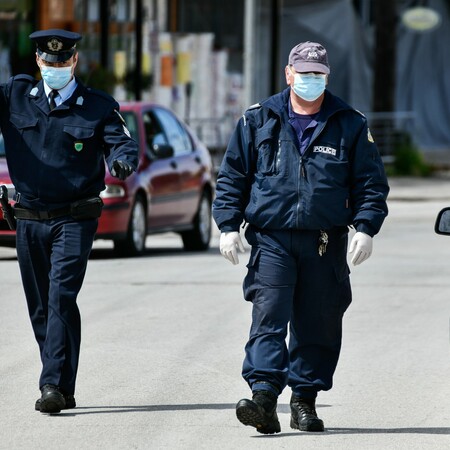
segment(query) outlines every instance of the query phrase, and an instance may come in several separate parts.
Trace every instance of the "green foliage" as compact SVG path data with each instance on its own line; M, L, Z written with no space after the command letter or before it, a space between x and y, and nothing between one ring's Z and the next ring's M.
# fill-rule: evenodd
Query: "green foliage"
M432 171L432 167L426 163L422 154L414 144L409 134L403 133L399 133L396 140L396 144L394 150L394 162L386 168L388 175L407 176L418 176L423 177L431 175Z
M79 75L80 78L86 86L104 91L113 96L115 86L120 82L115 76L113 72L97 64L92 64L88 72ZM122 81L128 94L133 95L135 88L135 75L134 71L128 71ZM146 90L151 88L153 84L153 78L151 74L147 75L143 74L141 76L141 89Z
M125 75L124 80L124 84L126 91L130 94L134 94L135 90L135 84L136 80L135 75L135 70L129 70ZM146 90L150 89L153 85L153 78L152 74L141 74L141 79L140 83L142 85L140 86L142 90Z
M87 73L80 74L80 78L86 86L104 91L113 96L116 80L114 73L110 71L99 65L92 65Z

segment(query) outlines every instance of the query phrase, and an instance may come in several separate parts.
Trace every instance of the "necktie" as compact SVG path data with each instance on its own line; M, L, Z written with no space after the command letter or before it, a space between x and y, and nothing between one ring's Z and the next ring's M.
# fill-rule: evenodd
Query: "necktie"
M50 110L53 110L56 106L55 98L58 94L58 92L57 90L53 90L49 93L48 98L49 96L49 104Z

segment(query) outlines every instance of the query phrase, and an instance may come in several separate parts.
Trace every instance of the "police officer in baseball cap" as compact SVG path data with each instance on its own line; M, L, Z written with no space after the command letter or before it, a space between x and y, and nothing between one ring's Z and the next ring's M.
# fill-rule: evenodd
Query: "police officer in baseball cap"
M27 75L16 75L0 86L0 125L4 138L9 173L16 190L14 213L17 220L16 241L17 255L31 322L41 355L42 369L39 381L41 396L35 403L35 409L43 413L56 413L76 406L74 397L81 338L81 323L77 300L82 284L103 204L99 193L104 190L105 160L112 175L123 180L136 169L138 161L138 145L131 137L120 114L117 101L104 92L86 87L74 74L78 59L76 44L82 38L81 34L65 30L52 29L33 32L29 37L36 43L36 61L42 76L42 81Z

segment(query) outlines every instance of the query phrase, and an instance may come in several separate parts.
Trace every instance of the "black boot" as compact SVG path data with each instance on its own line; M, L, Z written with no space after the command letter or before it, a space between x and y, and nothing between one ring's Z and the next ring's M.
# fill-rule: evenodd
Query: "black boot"
M236 414L238 419L242 424L255 427L258 432L265 434L271 434L280 432L281 428L276 411L277 403L277 396L271 392L267 391L255 391L251 400L247 399L243 399L238 402L236 406Z
M74 396L70 394L63 394L63 395L65 402L65 406L61 409L72 409L76 407L76 402ZM41 411L41 403L42 399L40 398L36 400L35 405L35 410L37 411Z
M40 412L45 413L59 413L66 405L64 397L61 393L58 387L54 385L46 384L41 389L42 394L40 400Z
M320 432L324 431L324 425L322 420L318 418L315 408L315 399L304 399L292 395L290 403L291 411L291 420L290 424L291 428L303 431Z

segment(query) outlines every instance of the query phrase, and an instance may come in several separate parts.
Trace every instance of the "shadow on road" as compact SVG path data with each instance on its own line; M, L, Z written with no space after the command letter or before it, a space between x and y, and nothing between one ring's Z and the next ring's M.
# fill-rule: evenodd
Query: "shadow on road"
M212 247L205 251L197 252L192 252L186 251L182 248L173 248L155 247L153 248L146 249L144 254L140 256L134 257L139 259L146 258L150 258L159 256L172 257L177 257L181 256L190 257L208 254L220 254L217 247ZM120 257L115 253L113 249L107 248L109 249L93 249L89 258L95 260L100 259L129 259L132 257Z
M193 252L185 251L183 248L159 247L147 249L144 254L135 258L151 258L160 256L171 257L176 257L183 256L188 258L190 257L208 254L220 254L220 253L217 247L212 247L205 251L197 252ZM112 248L102 249L104 248L95 249L94 247L89 258L93 260L120 259L131 259L131 257L119 257ZM13 261L18 259L15 253L10 255L0 255L0 261Z
M65 417L78 415L97 414L110 414L119 413L142 412L180 411L201 410L214 410L235 409L235 404L228 403L230 404L184 404L162 405L149 405L127 406L97 406L77 407L76 409L69 412L64 412L61 414L55 415L55 417Z
M330 434L439 434L450 435L450 427L423 428L419 428L415 427L413 428L378 428L374 429L370 428L330 428L326 430Z
M368 434L366 435L387 434L412 434L435 435L450 435L450 428L446 427L426 428L419 428L413 427L415 428L326 428L324 432L322 433L294 432L284 433L269 435L256 435L252 437L260 439L263 438L277 438L291 436L297 436L301 433L304 436L337 435L361 435Z
M235 403L217 404L181 404L159 405L115 406L96 406L78 407L74 410L53 415L55 417L71 417L79 415L106 414L143 412L182 411L205 410L235 410ZM432 427L428 428L413 427L409 428L326 428L325 433L306 433L302 432L282 433L274 435L255 435L254 438L273 438L291 436L298 436L299 434L315 436L322 435L355 434L413 434L436 435L450 435L450 427ZM287 413L291 412L288 404L280 404L278 407L278 412ZM329 407L331 405L317 405L318 408Z

